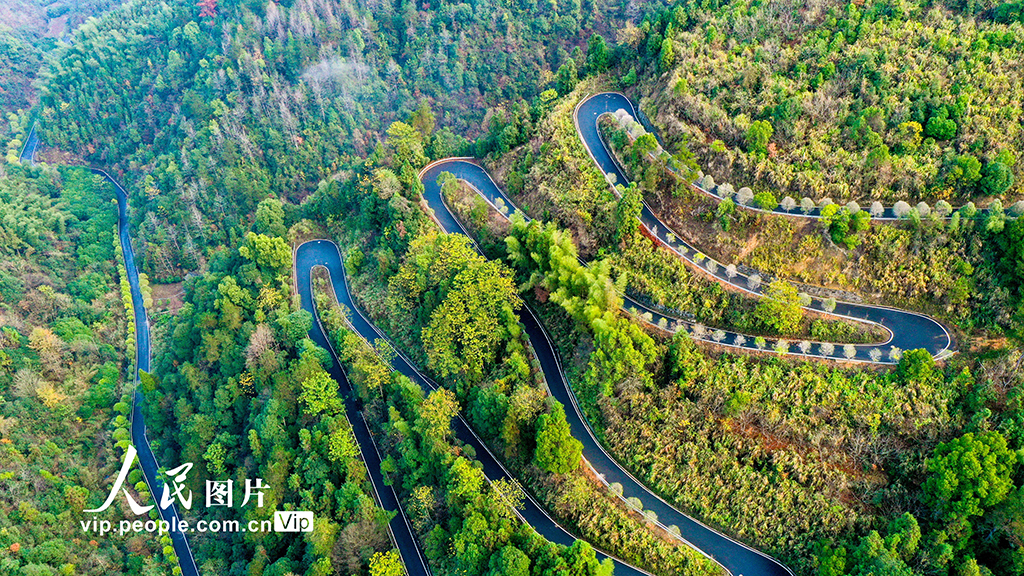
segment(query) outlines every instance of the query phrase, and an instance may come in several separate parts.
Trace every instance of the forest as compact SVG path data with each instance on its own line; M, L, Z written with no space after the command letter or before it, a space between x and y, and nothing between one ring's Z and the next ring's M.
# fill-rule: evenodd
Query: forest
M261 198L272 195L296 205L354 159L373 154L391 121L405 119L427 102L440 116L435 120L443 126L425 151L432 159L461 154L485 117L503 113L509 102L533 99L553 78L547 61L570 60L571 40L635 8L591 2L438 4L374 2L358 5L347 1L266 3L236 0L220 2L212 15L201 18L192 2L127 2L109 17L84 24L60 60L47 70L48 80L40 91L39 117L46 141L79 162L101 163L139 197L132 219L140 239L151 245L145 265L156 281L177 281L190 269L205 269L212 249L234 241L231 230L241 227ZM434 126L413 126L430 133Z
M118 471L124 447L132 382L129 366L134 344L133 325L122 303L118 282L125 274L115 233L114 190L83 169L12 166L5 166L0 178L0 246L3 256L0 268L0 481L0 571L10 574L167 574L176 566L176 558L164 555L164 544L155 536L82 535L78 525L82 510L100 504L108 491L104 478ZM131 488L138 500L148 492ZM137 469L132 472L133 485L140 479ZM118 507L130 514L122 499Z
M1022 169L1019 162L1021 109L1014 88L1022 83L1019 70L1021 22L999 15L1000 3L873 2L866 4L811 3L798 12L782 1L759 4L734 3L727 9L666 23L650 23L671 50L670 58L662 50L662 73L640 87L669 142L687 141L704 166L719 181L737 181L760 190L839 202L945 200L958 204L971 199L985 202L1018 189Z
M0 6L0 76L4 81L0 88L0 112L5 114L33 108L38 101L38 94L34 86L45 66L48 55L58 53L62 42L66 42L75 30L88 19L100 15L118 4L117 0L79 0L75 1L23 0L11 0Z
M124 184L153 341L152 372L140 374L148 436L162 469L195 462L188 481L264 479L266 506L191 510L188 520L264 520L275 510L312 510L316 527L308 533L189 534L201 574L396 576L404 571L352 426L363 419L433 574L542 576L610 574L599 549L656 575L718 576L723 570L593 473L566 421L577 407L557 401L518 314L532 309L550 334L578 406L609 456L669 504L805 576L984 576L1024 574L1024 223L1013 207L1022 196L1020 58L1024 21L1020 3L863 1L493 2L178 0L45 6L46 17L0 30L0 74L15 80L2 88L4 158L0 177L0 574L180 574L170 539L156 535L96 536L79 533L80 511L100 504L129 442L136 336L112 190L81 166L103 167ZM707 330L736 329L756 337L858 342L881 338L862 325L800 308L808 294L830 301L852 299L930 314L952 330L959 352L938 362L923 350L900 351L889 368L734 352L658 328L622 311L623 294L691 320ZM527 216L509 219L449 173L441 177L442 194L475 241L437 229L418 174L433 159L473 155ZM769 297L755 298L727 289L657 245L636 220L643 201L709 257L737 269L764 273ZM604 117L601 134L631 181L613 191L580 140L573 113L585 96L620 90L640 106L635 125ZM323 273L313 274L317 318L300 306L293 251L310 238L337 241L358 311L339 306ZM529 497L580 540L568 547L546 541L516 514ZM489 482L476 452L453 432L462 417L515 479ZM427 392L389 364L400 351L438 385ZM924 205L889 223L868 217L875 202ZM366 343L347 322L362 311L388 338ZM20 163L19 153L34 126L43 140L36 163ZM354 388L355 412L330 372L337 358ZM140 502L153 499L138 470L131 471L129 492ZM333 351L319 347L309 336L316 321L327 330ZM803 201L828 209L820 221L800 217ZM795 202L791 217L752 212L788 202ZM717 200L689 185L694 182L733 192Z
M895 226L883 221L874 222L868 211L854 203L843 207L824 199L824 217L817 221L805 218L779 218L744 209L744 205L770 209L780 204L773 192L754 193L749 187L736 191L731 184L719 184L717 190L728 196L720 201L687 186L694 173L684 174L679 168L694 163L686 148L676 155L654 159L649 154L659 146L650 132L635 138L615 122L605 118L602 125L606 140L636 183L639 196L670 215L669 220L685 239L697 242L714 257L735 267L745 267L788 279L809 290L832 289L821 294L844 299L852 293L872 295L879 300L933 313L968 331L977 330L1020 332L1019 275L1013 272L1019 232L1014 213L993 208L981 214L971 202L954 211L946 202L948 217L937 217L938 210L922 217L916 209L906 214L907 226ZM693 310L693 284L683 266L666 255L639 257L640 246L622 251L630 261L630 283L662 305ZM722 296L716 284L704 287L705 303L696 316L704 322ZM754 316L744 316L736 306L731 306L732 326L745 327ZM827 331L822 324L818 336L842 337L850 328L837 325ZM707 174L698 180L703 187L714 181Z
M299 535L270 532L247 532L237 540L222 534L200 535L193 541L197 563L203 573L232 574L254 569L263 574L311 574L364 573L378 553L390 558L391 543L385 527L390 517L375 504L350 426L344 406L338 399L337 385L327 372L331 357L307 337L314 318L291 299L291 251L285 239L284 213L279 200L268 199L261 202L253 228L237 247L220 249L211 261L211 273L186 281L186 301L177 314L161 316L154 328L154 337L163 343L154 363L154 374L142 380L153 400L146 407L147 424L158 460L169 468L185 462L198 463L192 472L199 487L208 479L262 478L269 486L263 507L205 509L200 518L264 520L276 509L308 510L316 514L316 530Z

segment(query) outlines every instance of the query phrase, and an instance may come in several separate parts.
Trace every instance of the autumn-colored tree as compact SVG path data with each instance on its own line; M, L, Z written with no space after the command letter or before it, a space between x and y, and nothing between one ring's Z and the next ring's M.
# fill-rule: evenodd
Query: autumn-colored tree
M197 4L201 9L199 16L201 18L207 18L214 19L218 13L218 0L200 0Z
M370 576L400 576L405 573L398 552L394 550L386 552L378 552L373 555L370 560L369 567Z

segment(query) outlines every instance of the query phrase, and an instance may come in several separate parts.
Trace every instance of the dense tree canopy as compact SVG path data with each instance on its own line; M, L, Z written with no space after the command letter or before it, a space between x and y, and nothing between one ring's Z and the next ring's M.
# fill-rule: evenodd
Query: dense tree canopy
M970 432L955 440L939 445L927 463L930 475L924 487L926 497L948 518L981 515L985 510L1002 502L1013 487L1013 478L1016 468L1018 455L1008 447L1005 437L996 430L975 435Z
M756 317L762 324L783 334L793 334L797 329L803 314L798 291L795 286L784 280L776 280L767 286L764 292L764 296L760 301L754 313Z

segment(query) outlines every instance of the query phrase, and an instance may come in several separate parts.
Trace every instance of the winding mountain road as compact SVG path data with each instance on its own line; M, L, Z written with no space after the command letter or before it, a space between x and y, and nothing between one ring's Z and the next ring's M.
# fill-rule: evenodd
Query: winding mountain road
M893 308L837 301L832 313L826 311L825 301L813 297L806 309L843 318L877 324L888 330L892 337L885 343L853 345L848 355L845 347L815 342L808 351L789 354L813 357L883 364L894 364L897 358L888 354L894 347L900 350L924 349L940 360L954 352L954 343L951 335L940 323L925 315ZM603 93L589 97L579 104L574 112L574 119L579 135L592 158L609 181L610 186L629 183L599 135L598 120L601 115L624 109L637 116L635 109L625 96L615 93ZM739 272L731 274L723 264L706 257L698 259L699 249L679 239L672 229L655 214L645 201L639 218L642 226L664 246L692 266L711 276L717 281L753 295L763 296L765 284ZM727 331L725 339L716 341L706 335L695 334L698 339L739 348L756 349L753 337Z
M718 563L734 576L793 576L790 570L775 560L696 521L665 502L625 470L601 447L584 418L565 376L551 340L533 312L524 305L519 317L532 343L553 396L564 405L573 436L583 443L583 457L603 482L622 485L621 499L638 498L645 509L656 512L659 525L679 527L680 539ZM295 252L296 286L303 307L317 318L309 337L331 352L334 361L330 371L339 384L379 504L397 513L389 526L410 576L429 576L430 571L392 488L385 485L380 470L380 459L367 423L359 417L359 406L329 340L323 332L311 296L311 272L317 266L326 267L339 302L352 310L352 328L370 343L386 337L360 312L349 291L338 247L330 241L314 240L301 245ZM885 345L903 350L923 348L940 358L953 352L953 340L943 326L927 316L891 308L838 302L832 315L879 324L893 335ZM464 159L447 159L432 164L421 172L425 201L444 232L468 235L444 202L436 178L446 171L469 183L495 208L501 207L507 217L518 210L482 168ZM580 103L573 116L585 147L612 185L628 182L597 133L597 118L623 108L637 113L624 95L607 93L593 96ZM119 212L118 228L134 305L137 345L136 373L150 370L149 319L143 304L134 252L129 234L127 192L104 171L92 169L115 187ZM743 274L727 274L725 267L706 258L698 260L698 249L678 239L644 202L639 221L666 248L720 282L755 295L764 294L759 282ZM141 406L146 402L143 393L136 390L132 415L132 440L137 449L146 481L154 495L160 493L163 485L157 474L158 464L147 439ZM550 518L540 505L527 495L520 517L550 541L570 546L576 538ZM473 447L488 479L513 478L460 416L452 424L456 436ZM878 345L854 345L855 354L833 354L826 343L815 343L813 348L797 355L889 364L879 359ZM625 310L642 315L644 321L670 329L693 329L692 323L664 314L625 297ZM170 535L184 575L198 576L199 572L185 535L175 530ZM428 392L438 386L420 372L397 347L392 366ZM727 331L724 338L693 337L722 345L754 350L753 338ZM38 138L33 127L20 158L33 163ZM613 558L618 576L647 574L633 566ZM159 511L162 518L175 526L180 518L174 506ZM823 302L816 298L807 308L826 314ZM599 550L598 558L609 557Z
M390 362L391 367L407 377L428 393L438 388L437 384L421 373L401 350L397 347L365 317L355 302L349 289L339 249L333 242L325 240L313 240L300 245L295 253L296 285L302 307L318 317L312 300L310 277L314 267L326 268L338 302L353 312L349 319L352 329L369 343L385 342L396 352ZM365 422L359 419L357 436L375 487L383 498L384 509L400 512L390 524L410 576L429 573L420 553L412 529L401 510L392 488L383 486L380 470L380 458L373 446L373 441ZM552 519L538 502L526 493L523 509L516 512L519 517L549 541L568 546L572 545L576 538ZM493 482L499 479L514 480L514 476L507 471L460 415L453 420L453 433L465 444L472 446L488 480ZM331 352L334 363L331 373L342 386L350 419L359 409L347 379L341 371L339 360L318 321L310 331L310 337L318 344ZM615 565L615 576L641 576L650 574L595 548L598 559L611 558Z
M792 576L792 572L774 559L734 540L679 511L651 491L613 459L601 446L583 416L576 398L567 381L551 340L533 312L524 304L519 313L519 319L531 341L552 395L566 407L566 417L573 436L583 444L583 457L599 477L607 484L617 483L622 486L621 498L626 503L630 497L640 499L644 510L655 511L660 526L674 525L679 528L680 539L719 564L734 576ZM505 214L510 217L519 210L500 190L483 168L464 159L440 160L428 166L419 174L424 187L423 196L435 220L445 232L469 235L445 203L437 180L441 173L448 172L468 183L493 206L506 206Z
M159 465L151 448L146 432L146 427L142 409L146 402L144 394L138 387L139 371L149 372L151 360L150 325L139 283L139 274L131 241L128 218L128 196L123 187L102 170L91 169L92 173L102 177L115 188L118 206L118 233L124 257L134 311L134 320L136 328L136 368L132 378L136 385L133 401L131 424L132 443L136 448L145 479L155 500L163 489L163 482L158 476ZM169 533L183 575L188 576L199 576L199 571L185 534L175 529ZM171 504L167 509L156 508L161 518L169 522L170 526L177 527L181 519L175 504Z
M89 168L92 173L101 177L114 188L118 207L118 235L124 258L133 307L136 332L136 354L135 369L132 375L135 390L130 421L132 445L137 449L137 455L145 480L155 500L161 494L164 484L158 474L159 465L148 440L142 407L145 403L145 395L138 389L139 371L149 372L151 361L150 325L139 282L139 274L131 241L128 216L128 194L122 186L103 170ZM167 521L173 529L168 533L183 576L199 576L198 568L185 534L176 529L181 519L176 506L173 502L167 509L156 507L161 519ZM34 158L39 142L35 126L33 126L18 160L34 165Z

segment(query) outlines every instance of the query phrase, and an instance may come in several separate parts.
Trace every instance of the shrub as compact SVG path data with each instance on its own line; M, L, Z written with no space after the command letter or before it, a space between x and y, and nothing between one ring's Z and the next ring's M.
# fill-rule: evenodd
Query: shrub
M869 210L872 217L879 218L884 214L884 207L881 202L877 201L873 201L870 206Z
M781 208L787 212L791 212L797 207L797 202L791 196L785 196L781 202Z
M893 212L897 218L904 218L909 215L911 210L911 206L906 202L902 201L898 201L893 207Z
M800 206L802 211L806 214L811 212L816 206L815 202L811 199L807 197L803 197L801 201Z

